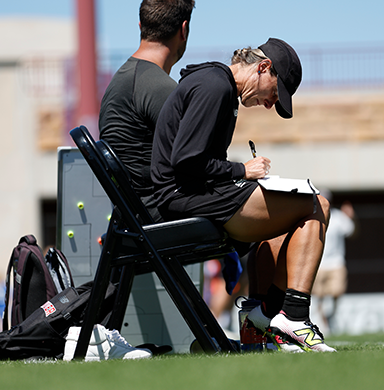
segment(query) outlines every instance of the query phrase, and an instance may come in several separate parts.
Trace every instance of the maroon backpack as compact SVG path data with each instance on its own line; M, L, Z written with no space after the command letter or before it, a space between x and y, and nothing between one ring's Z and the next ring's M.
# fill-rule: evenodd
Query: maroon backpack
M3 315L3 331L10 329L8 323L11 273L13 268L13 292L11 314L11 327L19 324L38 308L60 292L68 287L74 287L74 284L67 260L62 252L53 248L50 248L45 258L42 251L38 245L36 238L32 235L27 235L20 238L18 245L14 248L7 268L6 279L5 307Z

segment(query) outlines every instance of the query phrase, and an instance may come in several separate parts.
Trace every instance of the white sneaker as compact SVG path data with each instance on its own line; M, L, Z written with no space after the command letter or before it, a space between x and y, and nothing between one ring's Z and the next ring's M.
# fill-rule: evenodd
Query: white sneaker
M268 331L274 336L280 336L283 340L296 345L305 351L328 352L336 352L336 349L330 347L324 343L324 338L317 326L310 321L291 321L286 317L284 312L281 312L272 319Z
M262 311L261 305L254 307L247 317L253 323L255 327L265 332L272 342L273 343L267 343L267 350L274 350L287 352L294 353L304 352L300 347L293 343L287 340L283 340L281 337L271 334L268 329L270 325L271 319L265 316Z
M94 326L87 352L85 357L85 361L94 361L114 359L131 359L150 358L153 354L147 349L141 349L135 348L124 339L117 330L108 330L103 326L99 324ZM77 344L81 329L81 327L70 327L66 340L63 360L68 361L72 360Z

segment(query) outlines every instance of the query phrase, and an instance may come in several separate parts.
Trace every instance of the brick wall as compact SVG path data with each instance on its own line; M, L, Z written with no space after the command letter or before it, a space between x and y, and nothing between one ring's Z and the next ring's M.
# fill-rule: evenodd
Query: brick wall
M344 91L340 93L317 93L312 95L304 93L294 97L294 118L290 120L284 120L277 115L274 109L269 111L262 107L246 108L240 107L236 131L233 143L245 143L251 138L257 143L295 143L318 142L359 142L379 140L384 140L384 91L363 92L349 91Z

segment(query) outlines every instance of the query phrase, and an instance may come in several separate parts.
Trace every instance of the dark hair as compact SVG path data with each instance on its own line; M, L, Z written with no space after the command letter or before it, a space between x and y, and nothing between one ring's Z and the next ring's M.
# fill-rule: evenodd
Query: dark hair
M195 0L143 0L140 7L141 38L150 41L165 41L173 37L181 27L184 21L190 21L192 11L195 5Z

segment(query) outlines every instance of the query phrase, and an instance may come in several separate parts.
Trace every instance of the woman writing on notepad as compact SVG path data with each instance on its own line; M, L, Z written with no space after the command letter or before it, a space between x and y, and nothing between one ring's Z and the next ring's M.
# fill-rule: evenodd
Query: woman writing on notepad
M237 117L239 101L246 107L261 105L270 110L274 105L279 115L284 118L292 118L292 97L301 82L302 73L300 61L292 47L282 40L271 38L257 49L248 48L235 51L230 67L216 61L190 66L182 70L180 83L163 106L156 127L152 157L151 172L159 211L166 220L196 216L206 217L223 227L233 239L243 242L259 242L288 234L284 244L284 272L277 272L273 286L285 296L281 312L271 315L274 304L265 301L262 306L254 309L248 317L256 327L266 331L275 339L279 338L278 348L283 349L288 344L298 351L309 350L334 351L326 345L320 332L309 320L310 294L322 253L329 216L329 203L324 197L316 196L316 213L312 195L263 190L256 181L269 173L270 159L260 156L252 159L244 164L227 160L227 149L231 142ZM299 336L295 333L299 328L306 337Z

